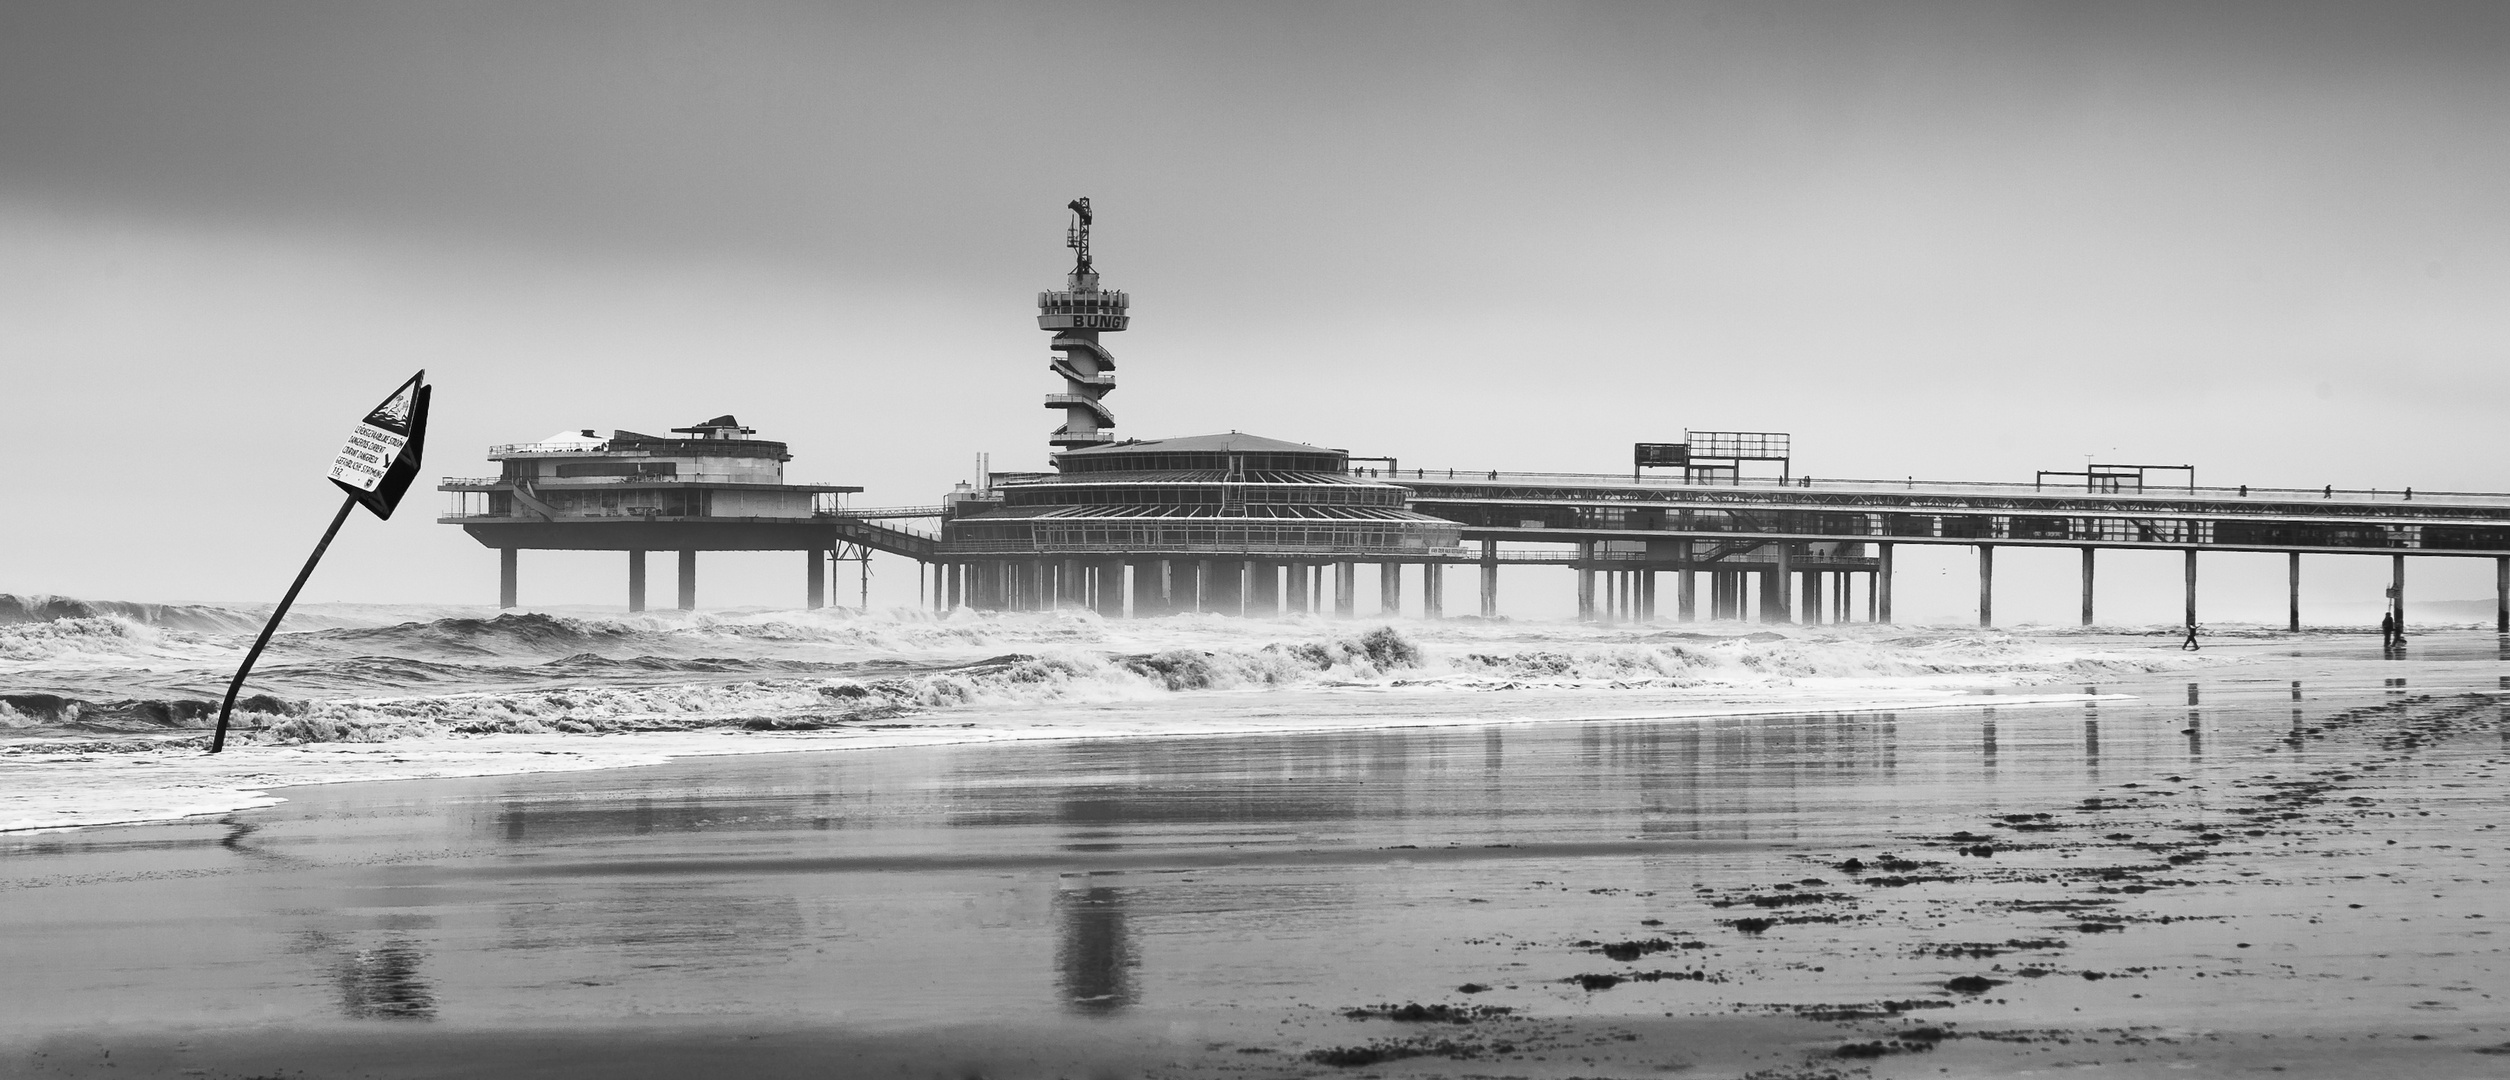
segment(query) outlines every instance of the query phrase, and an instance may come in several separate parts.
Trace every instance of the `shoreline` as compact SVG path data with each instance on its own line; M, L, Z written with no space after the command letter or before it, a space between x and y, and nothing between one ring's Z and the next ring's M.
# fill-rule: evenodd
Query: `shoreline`
M2117 694L2008 694L1995 687L1895 698L1876 693L1719 707L1701 706L1607 714L1382 717L1368 722L1235 723L1105 728L986 725L980 722L877 725L880 730L756 731L716 728L697 731L450 735L431 739L279 745L237 744L215 758L196 749L201 735L163 739L164 747L83 756L73 747L52 759L0 745L0 768L94 762L182 769L182 782L164 790L196 793L189 799L162 798L156 805L122 810L58 810L80 819L43 821L8 803L30 793L23 785L0 797L0 836L51 834L85 829L172 823L266 808L288 801L276 792L315 786L645 768L687 759L1027 742L1253 736L1412 729L1686 721L1825 713L1919 712L1985 707L2029 708L2132 698ZM1224 691L1275 712L1291 704L1283 698L1317 691ZM1166 702L1070 705L1102 715ZM288 765L300 766L276 782L217 784L216 780L252 781ZM727 739L774 739L775 745L724 746ZM589 743L622 748L618 754L585 754ZM413 754L443 755L427 764L410 761ZM352 762L365 768L343 773Z

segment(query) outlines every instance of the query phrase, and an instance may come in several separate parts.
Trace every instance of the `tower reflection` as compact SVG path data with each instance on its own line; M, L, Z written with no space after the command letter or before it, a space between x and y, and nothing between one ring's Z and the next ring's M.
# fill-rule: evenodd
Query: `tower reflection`
M1064 889L1056 895L1053 906L1058 936L1056 960L1061 993L1068 1009L1089 1014L1110 1014L1136 1002L1132 971L1138 963L1125 905L1124 889L1090 885L1086 876L1064 878Z

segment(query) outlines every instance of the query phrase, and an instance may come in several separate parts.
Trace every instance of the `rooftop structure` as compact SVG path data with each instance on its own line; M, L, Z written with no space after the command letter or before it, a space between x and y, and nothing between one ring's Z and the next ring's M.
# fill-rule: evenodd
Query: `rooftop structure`
M655 436L621 429L604 438L591 429L561 432L538 442L492 445L488 457L501 465L498 477L448 478L438 488L452 497L441 522L459 525L480 544L500 550L500 604L515 607L519 549L606 550L629 552L629 609L644 609L644 552L673 549L680 553L680 608L694 607L696 552L711 550L797 550L811 552L809 600L816 607L823 601L823 558L839 545L833 496L861 491L855 486L786 483L785 466L792 456L783 442L759 439L729 414Z

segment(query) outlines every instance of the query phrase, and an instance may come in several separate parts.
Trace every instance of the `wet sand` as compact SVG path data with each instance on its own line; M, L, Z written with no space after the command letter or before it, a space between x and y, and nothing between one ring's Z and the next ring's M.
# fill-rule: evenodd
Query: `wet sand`
M2213 645L2244 660L2191 674L2078 688L2108 698L2050 706L926 747L691 760L651 768L290 789L287 804L219 819L0 839L0 1074L36 1076L1655 1076L2240 1075L2457 1077L2510 1074L2508 805L2501 797L2510 739L2501 642L2465 633L2422 637L2399 659L2360 639L2262 637Z

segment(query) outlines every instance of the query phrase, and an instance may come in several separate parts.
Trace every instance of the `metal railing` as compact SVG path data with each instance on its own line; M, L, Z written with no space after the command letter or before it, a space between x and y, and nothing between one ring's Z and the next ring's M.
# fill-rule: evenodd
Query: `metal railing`
M1388 470L1383 479L1408 483L1507 484L1568 487L1670 490L1710 488L1774 493L1792 491L1845 493L1886 492L1958 496L1975 495L2080 497L2128 501L2160 498L2193 499L2231 503L2258 501L2423 504L2510 507L2510 493L2437 491L2400 489L2277 488L2256 486L2167 486L2148 484L2140 491L2111 491L2060 485L1962 481L1790 478L1744 478L1697 483L1678 476L1445 469Z

